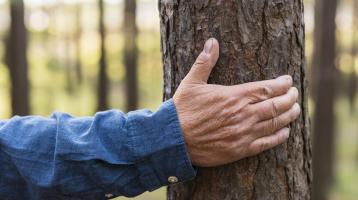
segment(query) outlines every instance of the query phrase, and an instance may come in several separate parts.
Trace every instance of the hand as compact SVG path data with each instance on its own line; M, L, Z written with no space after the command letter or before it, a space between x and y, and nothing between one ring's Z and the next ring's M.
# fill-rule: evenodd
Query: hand
M224 86L207 84L208 78L219 57L219 46L218 41L214 39L210 39L206 43L203 51L197 59L191 70L181 83L173 98L176 106L184 137L190 157L194 165L204 167L208 167L217 166L230 163L246 157L252 156L274 147L286 141L289 136L289 128L286 127L300 115L300 106L296 103L298 96L298 90L292 86L293 82L291 76L283 76L273 80L255 82L232 86Z

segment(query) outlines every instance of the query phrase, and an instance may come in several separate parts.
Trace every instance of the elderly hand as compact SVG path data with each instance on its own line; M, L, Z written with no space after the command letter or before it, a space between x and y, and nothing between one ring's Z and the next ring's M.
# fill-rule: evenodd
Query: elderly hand
M181 126L183 130L184 137L190 157L194 165L204 167L208 167L217 166L230 163L246 157L252 156L274 147L286 141L289 136L289 129L287 125L296 119L300 114L300 106L296 103L298 96L298 90L292 86L292 78L289 76L283 76L273 80L255 82L232 86L224 86L207 84L208 78L219 57L219 46L218 41L214 39L210 39L206 43L203 51L197 59L190 72L181 83L173 98L176 106Z

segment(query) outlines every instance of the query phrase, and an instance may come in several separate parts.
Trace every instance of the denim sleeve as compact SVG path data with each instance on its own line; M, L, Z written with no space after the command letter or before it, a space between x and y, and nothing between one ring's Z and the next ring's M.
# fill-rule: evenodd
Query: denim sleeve
M146 191L150 191L169 184L168 179L181 182L192 179L196 173L188 156L173 100L168 100L154 113L147 110L142 110L131 112L126 115L116 110L101 112L92 117L75 118L65 113L54 113L49 119L35 116L17 117L4 121L0 121L0 199L83 199L94 200L112 198L118 196L136 196Z

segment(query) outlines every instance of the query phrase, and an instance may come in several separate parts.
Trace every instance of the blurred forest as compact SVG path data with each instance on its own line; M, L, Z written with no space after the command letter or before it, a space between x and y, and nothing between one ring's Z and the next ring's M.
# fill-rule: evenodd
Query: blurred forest
M155 0L0 0L0 119L6 119L16 114L21 115L30 114L48 116L54 111L68 112L76 116L91 115L100 110L117 109L128 111L140 108L148 108L154 110L161 104L163 87L159 29L159 16ZM314 169L315 182L313 186L313 199L350 200L358 199L358 80L358 0L305 0L306 39L306 54L311 83L310 113L312 117ZM135 199L165 199L165 187L160 190L142 195Z

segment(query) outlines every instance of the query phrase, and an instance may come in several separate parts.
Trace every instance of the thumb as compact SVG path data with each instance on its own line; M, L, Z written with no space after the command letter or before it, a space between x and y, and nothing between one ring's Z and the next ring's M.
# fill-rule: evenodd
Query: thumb
M206 42L203 50L198 57L187 76L185 77L184 81L187 83L199 83L203 84L207 83L209 77L211 72L217 61L219 56L219 45L218 41L214 38L212 38L206 41Z

